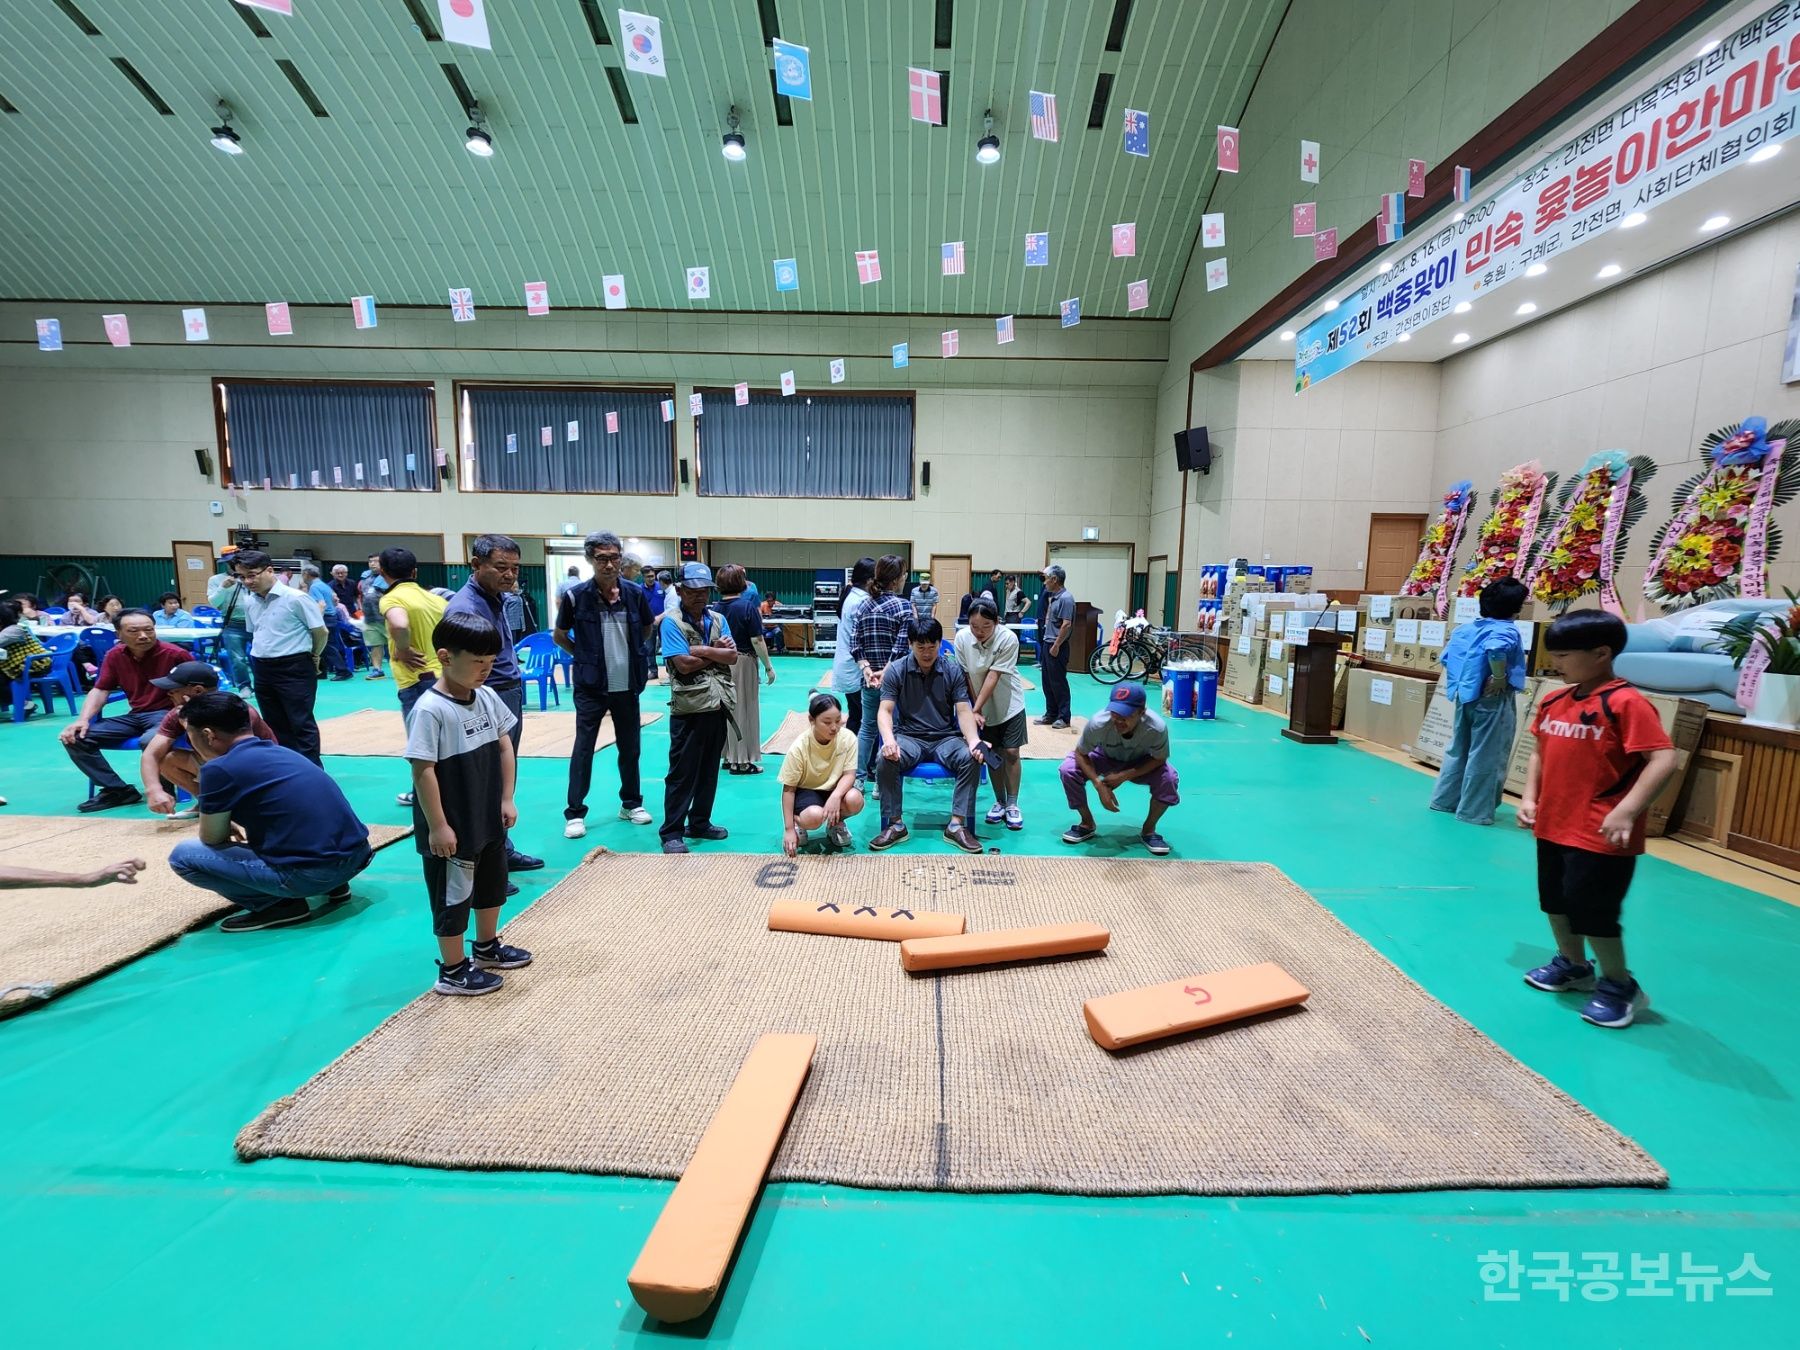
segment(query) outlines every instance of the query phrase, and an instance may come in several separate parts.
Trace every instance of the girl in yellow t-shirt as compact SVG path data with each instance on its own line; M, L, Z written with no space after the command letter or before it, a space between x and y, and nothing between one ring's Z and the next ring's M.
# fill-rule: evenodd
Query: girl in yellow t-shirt
M810 729L791 746L780 770L784 827L784 852L791 857L808 842L808 831L826 828L828 845L843 849L854 844L846 822L864 808L864 794L854 785L858 738L845 727L842 710L836 695L819 690L811 695L808 710Z

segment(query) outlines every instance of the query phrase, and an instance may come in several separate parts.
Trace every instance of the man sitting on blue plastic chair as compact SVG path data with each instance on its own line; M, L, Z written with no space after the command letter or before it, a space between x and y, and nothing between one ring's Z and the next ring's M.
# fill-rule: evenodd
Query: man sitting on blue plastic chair
M95 683L76 719L63 729L59 737L71 760L96 789L96 794L76 808L83 812L103 811L140 802L143 795L112 770L100 751L121 746L155 730L172 705L167 693L152 682L192 659L185 649L157 640L152 615L141 609L123 610L116 622L118 642L103 658ZM125 693L130 711L113 717L100 716L113 690Z
M909 837L903 817L903 777L923 762L934 761L956 776L952 816L944 831L945 837L965 852L980 853L984 848L974 833L976 797L986 750L978 735L965 677L958 664L942 656L943 625L935 618L914 619L907 629L908 654L888 663L882 679L878 717L881 751L877 761L882 828L869 847L883 851Z

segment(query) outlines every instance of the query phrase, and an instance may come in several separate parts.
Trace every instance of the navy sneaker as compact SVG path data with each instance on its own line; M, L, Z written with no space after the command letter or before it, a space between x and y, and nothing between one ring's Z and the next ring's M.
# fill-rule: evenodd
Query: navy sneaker
M1588 991L1595 989L1595 972L1592 964L1586 962L1576 963L1559 953L1547 964L1530 970L1523 977L1525 982L1537 989L1549 992Z
M1602 977L1598 982L1594 996L1581 1011L1583 1019L1595 1025L1615 1029L1629 1026L1634 1019L1636 1011L1648 1005L1648 998L1635 978L1625 983Z
M472 945L473 958L476 965L485 970L519 968L530 964L533 958L529 951L504 944L498 937L487 943L477 942Z
M310 920L315 915L306 899L291 897L254 910L246 910L227 917L218 925L221 932L248 932L296 925Z
M1069 844L1079 844L1087 842L1095 837L1097 831L1096 827L1077 823L1065 831L1061 837L1062 841Z
M434 992L441 995L458 995L471 996L487 994L499 990L503 984L502 978L478 967L470 960L466 958L452 967L438 961L439 975L434 987Z
M1160 834L1152 832L1142 835L1142 841L1150 854L1156 856L1165 856L1171 852L1170 846Z

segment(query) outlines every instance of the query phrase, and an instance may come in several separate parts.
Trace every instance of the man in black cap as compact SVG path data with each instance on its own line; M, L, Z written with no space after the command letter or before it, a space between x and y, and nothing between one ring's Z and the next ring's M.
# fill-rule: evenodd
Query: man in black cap
M194 697L220 688L219 672L207 662L191 660L175 666L169 673L150 682L166 693L172 706L144 746L140 763L148 810L178 820L197 819L200 761L194 754L179 712ZM257 738L275 743L275 734L252 707L249 711L250 733ZM171 789L181 789L195 800L187 807L179 810Z

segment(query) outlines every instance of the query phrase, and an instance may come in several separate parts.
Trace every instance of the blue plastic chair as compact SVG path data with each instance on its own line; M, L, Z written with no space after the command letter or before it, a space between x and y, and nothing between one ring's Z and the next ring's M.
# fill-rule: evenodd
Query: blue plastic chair
M27 658L19 677L12 682L12 722L26 721L26 711L33 697L42 696L46 715L54 713L55 695L60 691L68 702L70 715L76 715L82 696L80 686L74 670L72 653L79 637L74 634L53 634L39 641L51 655L51 664L47 673L31 675L31 665L42 657Z
M522 682L537 684L540 711L546 711L552 699L560 708L560 694L556 686L555 676L557 648L548 634L537 633L520 640L514 648L520 665Z
M41 612L47 616L60 620L67 617L68 611L66 607L54 606L46 606L41 608Z
M150 738L139 736L110 749L141 752ZM176 786L173 795L178 806L192 799L185 789ZM184 735L176 741L175 748L191 750L191 746ZM90 801L98 794L95 785L89 779L87 795Z
M564 686L572 689L572 670L574 662L574 655L559 647L555 648L555 661L556 667L561 673Z
M190 612L196 620L217 621L222 620L222 612L215 607L208 605L198 605Z

